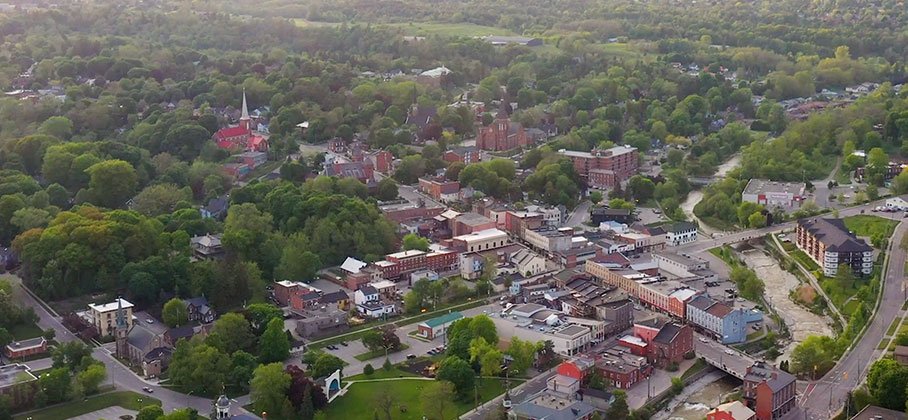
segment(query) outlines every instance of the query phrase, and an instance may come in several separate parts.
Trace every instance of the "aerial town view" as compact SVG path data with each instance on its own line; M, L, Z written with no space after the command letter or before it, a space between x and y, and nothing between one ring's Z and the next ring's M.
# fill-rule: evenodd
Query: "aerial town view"
M0 0L0 420L456 420L908 420L908 31L908 9L902 0L647 0Z

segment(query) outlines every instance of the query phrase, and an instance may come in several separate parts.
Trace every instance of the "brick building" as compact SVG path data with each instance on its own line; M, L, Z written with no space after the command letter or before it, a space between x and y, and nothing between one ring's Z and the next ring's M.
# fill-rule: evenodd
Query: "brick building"
M639 166L637 148L625 146L616 146L606 150L595 149L591 152L583 152L560 150L559 153L569 158L574 165L576 171L582 178L586 180L589 187L603 189L609 189L635 175Z
M460 186L459 182L445 179L444 177L428 178L419 178L418 187L420 191L437 200L443 201L444 202L455 201L459 198Z
M481 160L481 155L476 147L458 147L445 151L443 155L443 160L450 163L459 162L466 164L476 163Z
M494 121L487 127L482 127L476 141L477 147L482 150L497 151L502 151L514 149L518 147L524 147L530 144L528 136L523 126L510 120L506 111L501 110Z
M796 404L796 381L795 376L759 361L749 367L743 381L743 397L749 407L755 410L757 420L771 420L780 418L794 408Z

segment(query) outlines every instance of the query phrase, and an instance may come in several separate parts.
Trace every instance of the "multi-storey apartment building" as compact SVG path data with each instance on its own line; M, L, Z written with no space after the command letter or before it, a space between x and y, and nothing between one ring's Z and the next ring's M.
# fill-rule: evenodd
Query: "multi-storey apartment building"
M823 270L824 276L835 276L840 265L847 265L858 275L868 275L872 272L873 262L873 248L862 239L857 238L853 233L848 230L842 219L822 218L816 218L802 219L798 221L796 245L814 260Z

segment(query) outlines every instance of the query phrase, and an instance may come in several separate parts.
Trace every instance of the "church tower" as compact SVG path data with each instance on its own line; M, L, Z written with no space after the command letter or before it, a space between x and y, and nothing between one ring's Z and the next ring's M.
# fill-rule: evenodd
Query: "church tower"
M129 330L129 325L126 318L126 314L122 306L122 298L118 296L117 301L116 324L115 334L116 348L116 354L118 358L123 359L128 357L128 345L127 341Z
M252 130L251 125L251 119L248 112L247 101L245 92L244 88L243 95L241 115L239 122L240 127L250 131Z

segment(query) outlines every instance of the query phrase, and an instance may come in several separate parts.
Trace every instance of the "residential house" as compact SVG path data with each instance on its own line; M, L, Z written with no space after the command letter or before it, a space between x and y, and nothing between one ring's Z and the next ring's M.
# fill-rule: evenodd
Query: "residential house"
M340 290L334 292L323 294L318 300L318 304L329 306L333 306L340 310L345 311L349 309L350 299L349 295L345 292Z
M444 161L449 163L458 162L464 163L466 165L479 162L481 159L481 154L476 148L472 146L466 147L458 147L445 151L442 157Z
M189 319L191 322L210 323L214 321L216 317L214 310L210 306L207 299L203 296L181 300L186 307L189 315Z
M366 285L357 290L354 294L354 301L358 312L365 317L374 318L378 318L394 314L396 305L392 302L385 302L376 288L370 285Z
M226 217L229 206L229 196L226 195L210 199L206 205L206 206L200 208L200 213L203 218L212 218L218 220L222 220Z
M190 243L194 257L203 260L211 260L223 258L225 252L221 240L221 234L208 234L200 236L192 237Z

